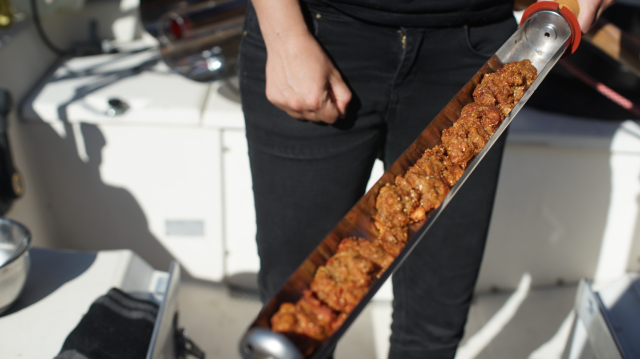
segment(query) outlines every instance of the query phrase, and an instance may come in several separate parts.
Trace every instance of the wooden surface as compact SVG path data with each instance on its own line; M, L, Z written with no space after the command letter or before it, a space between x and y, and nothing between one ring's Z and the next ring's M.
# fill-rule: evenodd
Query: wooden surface
M636 75L640 77L640 40L632 35L622 30L606 20L601 18L596 23L592 29L582 38L597 48L613 59L619 62Z

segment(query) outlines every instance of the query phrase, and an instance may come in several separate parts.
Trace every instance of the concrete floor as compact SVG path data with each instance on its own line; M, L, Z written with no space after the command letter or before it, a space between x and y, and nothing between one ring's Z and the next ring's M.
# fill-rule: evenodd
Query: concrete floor
M469 356L465 358L487 359L510 358L533 358L532 353L549 341L556 335L564 321L570 313L573 307L577 286L572 286L534 288L529 292L508 321L486 342L486 346L475 356ZM487 323L494 318L501 309L505 308L505 303L513 296L513 292L506 292L502 293L487 293L479 295L475 298L471 307L464 337L461 343L461 349L468 345L471 339L479 336L479 332L487 327ZM554 355L548 354L542 357L548 359L559 359L564 345ZM564 339L562 344L566 343L566 337L559 339ZM459 349L457 358L461 355Z
M552 359L559 358L568 334L559 330L573 307L576 286L572 285L537 288L522 287L515 291L479 294L473 299L465 334L455 359L500 359L509 358ZM207 354L207 358L239 358L237 347L239 339L262 307L257 296L230 290L226 286L203 282L186 281L181 284L179 301L180 311L180 325L186 328L190 337ZM391 306L389 302L380 301L371 303L340 341L335 355L335 359L383 359L387 357Z

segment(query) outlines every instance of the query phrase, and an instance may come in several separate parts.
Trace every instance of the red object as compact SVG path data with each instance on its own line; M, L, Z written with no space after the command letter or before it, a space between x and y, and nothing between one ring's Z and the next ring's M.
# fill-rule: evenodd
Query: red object
M541 1L531 5L525 10L520 23L520 27L534 14L541 11L554 11L559 13L568 23L571 29L571 34L569 48L570 52L564 55L573 54L577 49L581 39L582 32L576 16L566 7L561 8L558 3L550 1Z
M173 19L171 19L170 24L171 33L172 33L175 39L181 39L183 35L182 27L178 22L177 20Z

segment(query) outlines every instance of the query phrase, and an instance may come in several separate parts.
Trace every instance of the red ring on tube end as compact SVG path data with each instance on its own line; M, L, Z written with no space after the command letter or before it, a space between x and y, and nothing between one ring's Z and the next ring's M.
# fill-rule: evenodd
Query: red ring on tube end
M580 43L582 33L576 16L566 7L561 8L558 3L551 1L540 1L542 2L537 2L531 5L525 10L520 23L520 27L534 14L541 11L554 11L559 13L568 23L571 29L571 34L569 48L569 52L565 53L565 56L572 54L576 51Z

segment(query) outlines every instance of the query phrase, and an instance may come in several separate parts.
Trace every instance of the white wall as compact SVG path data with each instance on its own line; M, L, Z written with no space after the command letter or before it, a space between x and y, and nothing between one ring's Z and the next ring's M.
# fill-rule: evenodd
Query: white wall
M629 270L637 272L640 268L640 235L637 224L640 189L640 125L631 121L602 121L562 116L524 109L513 122L504 156L488 241L477 287L480 292L494 287L514 289L525 272L532 276L532 285L546 285L558 283L575 283L583 277L603 283L613 280Z
M35 246L56 246L60 238L56 223L52 216L51 205L42 185L47 179L42 177L39 167L38 151L34 147L34 137L27 126L18 120L17 111L18 105L28 93L56 61L56 57L41 41L32 22L28 19L0 31L0 39L2 43L0 50L0 86L11 91L14 101L14 108L9 118L9 132L11 145L16 166L21 172L25 180L26 194L14 204L7 216L24 223L31 229ZM88 21L92 18L99 18L99 36L106 38L114 38L113 22L118 19L134 15L136 10L129 7L121 8L119 1L101 1L88 3L81 12L57 11L54 16L42 18L43 27L54 44L63 49L67 49L73 42L84 41L88 38ZM142 34L137 27L132 37Z

